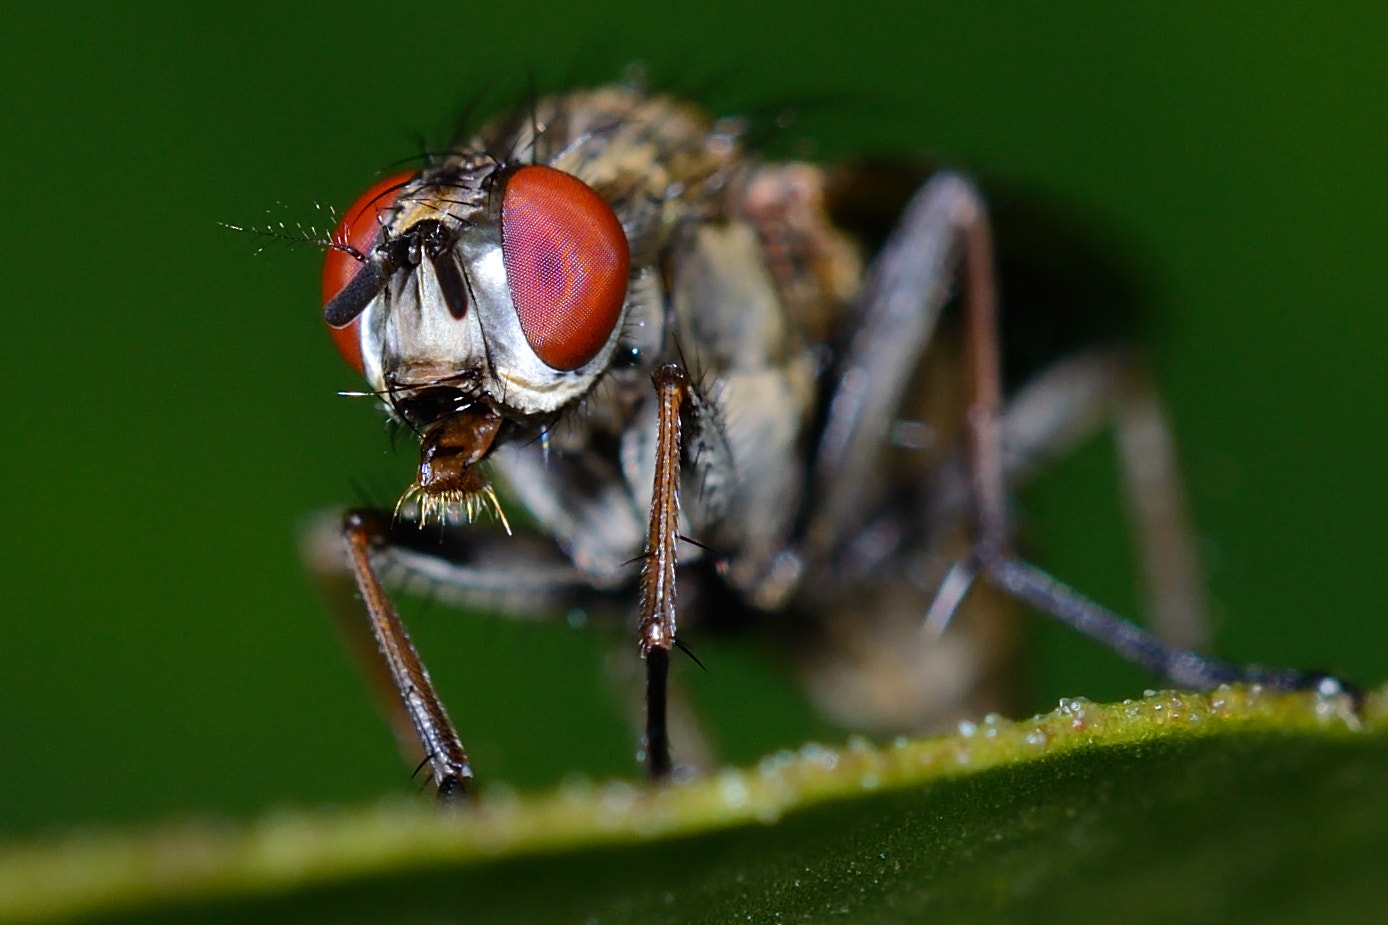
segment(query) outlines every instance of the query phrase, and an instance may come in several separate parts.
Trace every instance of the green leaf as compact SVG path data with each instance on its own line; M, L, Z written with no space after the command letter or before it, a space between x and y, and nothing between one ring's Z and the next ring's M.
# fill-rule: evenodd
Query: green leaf
M1052 714L1017 723L992 717L946 738L833 748L811 745L678 787L573 784L549 795L522 799L492 790L471 810L441 813L421 799L356 810L272 813L247 826L192 821L148 831L74 835L0 851L0 921L92 920L403 922L658 922L1179 921L1369 920L1388 906L1382 867L1388 829L1388 686L1371 695L1357 716L1345 698L1228 688L1207 695L1170 692L1112 706L1067 700Z

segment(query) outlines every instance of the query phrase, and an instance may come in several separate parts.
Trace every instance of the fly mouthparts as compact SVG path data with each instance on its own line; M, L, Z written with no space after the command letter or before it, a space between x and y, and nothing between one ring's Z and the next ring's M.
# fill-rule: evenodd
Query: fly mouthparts
M422 439L418 484L425 492L472 491L481 487L471 479L481 479L471 471L491 450L501 425L501 416L486 404L470 404L446 415L426 431Z
M507 534L512 534L509 522L493 487L479 472L468 471L471 488L445 490L429 489L416 482L402 495L395 507L394 516L397 521L402 519L414 521L421 530L433 523L443 527L473 523L485 514L495 517Z
M446 524L472 521L481 513L491 510L509 534L510 528L493 489L477 466L492 449L501 424L501 416L487 405L477 404L467 406L445 417L427 431L422 438L420 462L416 481L404 494L397 505L397 514L415 512L421 525L431 522Z

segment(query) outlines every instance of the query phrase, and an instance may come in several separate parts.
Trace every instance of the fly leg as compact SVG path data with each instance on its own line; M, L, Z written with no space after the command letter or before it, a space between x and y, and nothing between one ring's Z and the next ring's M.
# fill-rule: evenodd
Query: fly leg
M411 764L427 760L442 802L467 796L472 774L458 736L379 578L383 573L406 590L426 591L435 600L465 608L526 616L560 609L583 584L582 577L553 544L536 537L509 535L477 526L440 532L384 511L357 511L318 517L302 532L301 549L305 563L324 591L339 631ZM370 620L361 620L363 602Z
M348 562L369 617L370 625L391 681L396 689L437 787L440 801L445 803L467 798L473 774L463 745L398 614L378 577L370 559L372 549L389 539L391 514L377 511L356 510L347 513L343 519L342 535Z
M667 716L668 675L671 649L676 645L676 575L679 510L678 486L681 457L681 412L689 398L689 382L683 370L673 363L657 367L652 377L657 393L658 422L654 485L641 585L642 589L639 630L641 651L646 663L646 705L645 748L648 772L653 779L666 779L672 774Z
M931 339L942 307L951 295L957 261L961 256L972 396L968 407L969 487L975 530L972 556L950 573L928 620L941 624L963 597L977 574L1015 598L1045 611L1138 664L1182 686L1203 689L1234 681L1258 682L1277 689L1319 688L1330 692L1348 687L1325 673L1235 666L1171 645L1071 590L1016 555L1011 546L1006 512L1004 440L992 242L986 210L975 187L957 174L939 173L907 205L900 227L883 247L866 283L855 335L840 367L840 385L832 398L812 477L814 496L821 500L807 527L801 556L811 565L831 560L870 495L881 447L915 367Z
M1184 648L1200 648L1208 633L1203 585L1173 441L1164 406L1144 366L1124 348L1090 348L1067 357L1037 375L1008 400L998 424L1006 485L1011 489L1027 482L1038 469L1067 453L1106 425L1113 427L1128 521L1136 550L1148 623L1166 643ZM968 516L972 506L968 464L962 455L953 456L939 469L924 522L949 526ZM936 614L943 618L948 608L943 602Z
M1126 506L1140 559L1149 622L1165 642L1182 648L1199 650L1209 643L1209 622L1206 606L1205 585L1166 408L1153 381L1140 364L1126 363L1116 371L1119 383L1113 416Z
M1327 673L1229 664L1186 649L1170 646L1154 635L1096 604L1019 557L1012 550L1007 527L1003 445L1000 431L1002 400L993 252L987 215L980 197L971 186L959 181L948 192L951 219L962 244L967 338L972 396L967 414L973 498L978 527L973 555L975 566L991 583L1015 597L1046 612L1139 665L1184 687L1206 690L1227 682L1258 683L1277 690L1317 689L1330 694L1345 691L1350 687Z
M343 526L344 518L342 511L324 511L304 528L300 535L300 554L333 619L333 626L359 674L367 683L369 692L389 725L401 753L412 766L421 763L424 757L414 727L374 633L371 621L364 619L362 600L344 542Z
M707 726L690 696L688 685L681 685L679 676L667 673L666 716L667 739L671 744L671 775L678 780L695 778L718 766L718 750ZM634 732L639 743L641 760L645 762L649 753L647 742L646 664L630 658L629 639L612 647L604 654L603 665L614 701L621 704L623 718Z

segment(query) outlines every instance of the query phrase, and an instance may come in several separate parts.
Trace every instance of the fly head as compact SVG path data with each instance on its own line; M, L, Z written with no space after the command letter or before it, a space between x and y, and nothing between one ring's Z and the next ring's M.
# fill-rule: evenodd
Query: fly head
M422 437L418 479L401 501L418 507L422 519L462 512L470 516L479 498L496 507L490 487L476 468L501 438L531 427L502 427L553 418L585 395L613 362L625 313L631 264L627 234L610 204L579 178L546 165L503 165L486 154L464 152L420 173L395 176L372 187L343 217L324 265L324 317L341 352L384 401L391 414Z

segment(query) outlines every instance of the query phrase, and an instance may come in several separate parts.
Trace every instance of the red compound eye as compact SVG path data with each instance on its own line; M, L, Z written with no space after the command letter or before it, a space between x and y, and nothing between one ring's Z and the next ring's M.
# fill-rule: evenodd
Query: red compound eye
M334 243L348 245L362 255L369 253L377 243L381 230L381 216L393 206L400 188L416 174L400 173L382 180L357 199L343 215L331 238ZM323 302L325 306L352 281L363 264L351 253L338 248L330 248L325 255L322 282ZM330 333L338 349L348 363L360 373L364 371L360 342L359 315L343 327L328 326Z
M520 168L508 179L501 208L502 251L505 268L522 331L529 345L542 362L557 370L573 370L592 360L611 336L625 299L630 265L628 242L614 211L598 194L577 178L550 167L536 165Z

